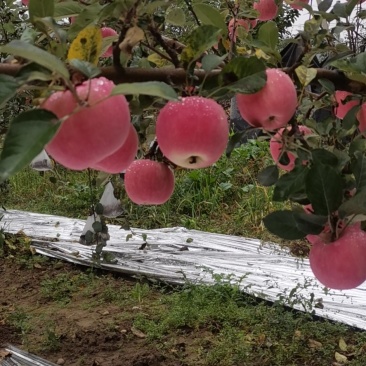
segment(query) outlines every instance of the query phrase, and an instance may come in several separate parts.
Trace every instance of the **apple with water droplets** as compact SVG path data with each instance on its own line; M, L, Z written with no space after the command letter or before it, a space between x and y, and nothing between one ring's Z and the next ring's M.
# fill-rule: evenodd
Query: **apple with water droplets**
M126 140L120 148L115 152L109 156L98 162L89 167L93 169L98 170L112 174L117 174L127 169L130 164L134 161L137 154L139 141L137 132L133 125L131 124L129 133Z
M266 69L267 80L265 86L257 92L252 94L236 94L238 109L243 119L249 124L254 127L261 128L270 131L283 127L289 122L295 113L298 104L297 99L297 93L294 84L289 76L279 69Z
M160 111L157 118L156 127L156 135L159 147L166 158L176 165L182 167L190 169L195 169L207 167L215 163L221 156L224 152L228 141L229 129L228 118L226 113L222 106L212 99L196 96L182 98L180 101L169 101Z
M159 205L164 203L169 200L174 190L174 176L173 172L167 164L147 159L143 159L139 160L135 160L127 169L124 176L125 189L127 194L131 201L139 205Z
M70 169L77 170L83 170L102 160L117 151L124 143L130 131L131 124L129 107L126 98L122 95L110 96L115 84L104 77L89 80L76 87L76 91L79 101L77 101L70 90L54 92L40 107L52 112L60 119L65 118L53 139L46 146L46 151L60 164Z
M337 239L332 242L327 242L320 236L309 235L309 240L312 244L309 256L310 266L316 278L325 286L334 289L341 290L352 289L362 284L366 279L366 232L362 231L359 222L345 227Z

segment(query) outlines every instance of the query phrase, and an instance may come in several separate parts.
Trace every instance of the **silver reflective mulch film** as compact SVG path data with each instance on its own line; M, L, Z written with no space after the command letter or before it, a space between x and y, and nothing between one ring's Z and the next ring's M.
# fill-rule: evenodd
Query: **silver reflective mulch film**
M7 354L1 361L0 357L0 365L3 366L57 366L56 364L49 362L38 357L21 350L13 346L9 346L4 350Z
M243 291L251 295L273 302L278 302L302 311L313 312L319 316L360 328L366 330L366 283L354 290L340 291L326 289L315 279L310 269L308 259L301 260L290 255L288 251L272 243L264 243L255 239L190 230L180 227L167 228L152 230L133 229L126 231L115 225L108 225L110 238L104 252L109 254L109 262L99 264L105 270L124 273L134 276L144 276L174 284L181 284L187 281L198 284L214 284L219 275L221 281L228 281L239 284ZM17 211L3 211L4 216L1 222L6 232L15 233L21 230L32 239L32 244L36 251L40 254L87 266L97 266L92 256L96 246L88 246L78 243L86 221L69 218Z

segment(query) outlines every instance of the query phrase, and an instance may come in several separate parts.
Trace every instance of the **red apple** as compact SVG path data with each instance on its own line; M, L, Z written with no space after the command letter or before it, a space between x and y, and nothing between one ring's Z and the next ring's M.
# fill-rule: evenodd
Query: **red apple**
M114 29L107 27L103 27L102 29L101 27L102 37L104 38L114 36L118 36L118 34ZM101 57L106 58L112 57L113 53L113 46L111 45L103 54Z
M360 132L363 133L366 131L366 103L362 103L361 106L360 110L357 112L356 117L359 123L359 125L358 127Z
M347 96L353 95L350 92L337 90L335 93L335 99L337 103L337 105L334 109L335 116L342 120L348 112L355 106L359 104L359 100L352 100L343 104L343 102Z
M212 99L196 96L184 97L180 102L170 101L161 109L157 118L156 127L156 135L159 146L162 152L170 161L179 166L190 169L204 168L213 164L218 160L225 150L228 141L229 127L226 113L222 106Z
M278 9L278 7L275 1L276 0L259 0L258 2L254 2L253 7L254 9L258 11L259 14L257 19L261 21L265 21L274 19L277 15Z
M267 79L266 85L259 91L253 94L237 94L237 103L239 111L243 119L252 126L261 128L270 131L283 127L288 123L296 111L297 105L297 94L296 89L290 77L285 73L278 69L266 69Z
M138 146L139 139L136 131L132 124L131 124L129 133L126 140L120 148L115 152L109 156L98 162L89 167L93 169L98 170L112 174L116 174L120 173L126 169L134 160L137 154Z
M295 136L290 136L290 137L286 134L284 135L283 133L285 129L281 128L270 140L270 151L271 155L277 166L286 171L292 171L295 165L296 156L291 152L286 150L289 159L289 163L286 165L279 163L281 157L283 152L283 147L286 146L291 149L293 142L294 144ZM299 126L299 129L302 135L312 134L312 131L305 126ZM286 129L289 130L289 128Z
M171 196L174 190L174 175L171 169L166 164L150 160L145 159L141 160L135 160L126 170L124 178L124 182L127 195L134 203L141 205L157 205L165 203Z
M340 235L338 239L333 242L325 243L321 237L312 236L311 240L312 245L309 256L310 266L316 278L325 286L334 289L342 290L355 288L361 284L366 280L366 232L362 231L360 227L360 223L356 223L345 228Z
M27 6L29 5L29 0L22 0L22 5Z
M46 147L46 151L58 162L68 168L76 170L83 170L117 151L124 143L130 130L130 114L127 99L122 95L117 95L108 98L114 86L113 82L102 77L87 81L76 87L76 92L79 98L85 105L79 105L72 93L68 90L53 93L42 105L43 108L55 113L58 118L68 117L62 123L57 133Z
M303 8L304 7L299 4L293 4L293 2L301 2L305 4L308 4L309 2L309 0L295 0L289 4L291 8L292 7L294 9L300 10L303 9Z
M229 21L228 28L229 33L229 37L230 41L233 37L233 41L236 42L236 40L238 33L238 27L240 26L244 28L247 32L256 26L258 21L257 19L236 19L236 20L233 18ZM235 32L234 30L235 27Z

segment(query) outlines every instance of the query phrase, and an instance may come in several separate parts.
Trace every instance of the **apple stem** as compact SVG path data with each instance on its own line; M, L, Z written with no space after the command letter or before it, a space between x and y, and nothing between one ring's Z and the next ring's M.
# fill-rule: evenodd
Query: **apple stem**
M191 156L189 159L189 163L191 164L195 164L197 161L197 156Z

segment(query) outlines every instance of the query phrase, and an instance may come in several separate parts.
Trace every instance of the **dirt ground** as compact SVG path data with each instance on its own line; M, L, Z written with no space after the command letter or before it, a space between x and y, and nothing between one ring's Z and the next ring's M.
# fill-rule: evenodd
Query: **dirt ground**
M180 366L187 365L176 358L177 350L172 349L170 353L162 352L153 349L143 333L133 327L132 320L135 314L144 311L147 304L140 304L126 303L125 310L118 305L104 301L96 301L105 291L105 286L116 289L121 288L126 289L135 287L135 282L128 279L106 275L96 282L95 286L88 290L88 284L81 284L80 292L72 293L71 301L64 303L47 299L41 287L45 280L55 278L61 274L67 274L69 279L79 275L82 269L72 265L51 261L36 263L29 268L29 263L20 263L16 260L0 258L0 350L8 344L12 344L58 364L72 366L80 365L95 366L101 365L106 366ZM179 345L179 349L185 349L184 341Z

